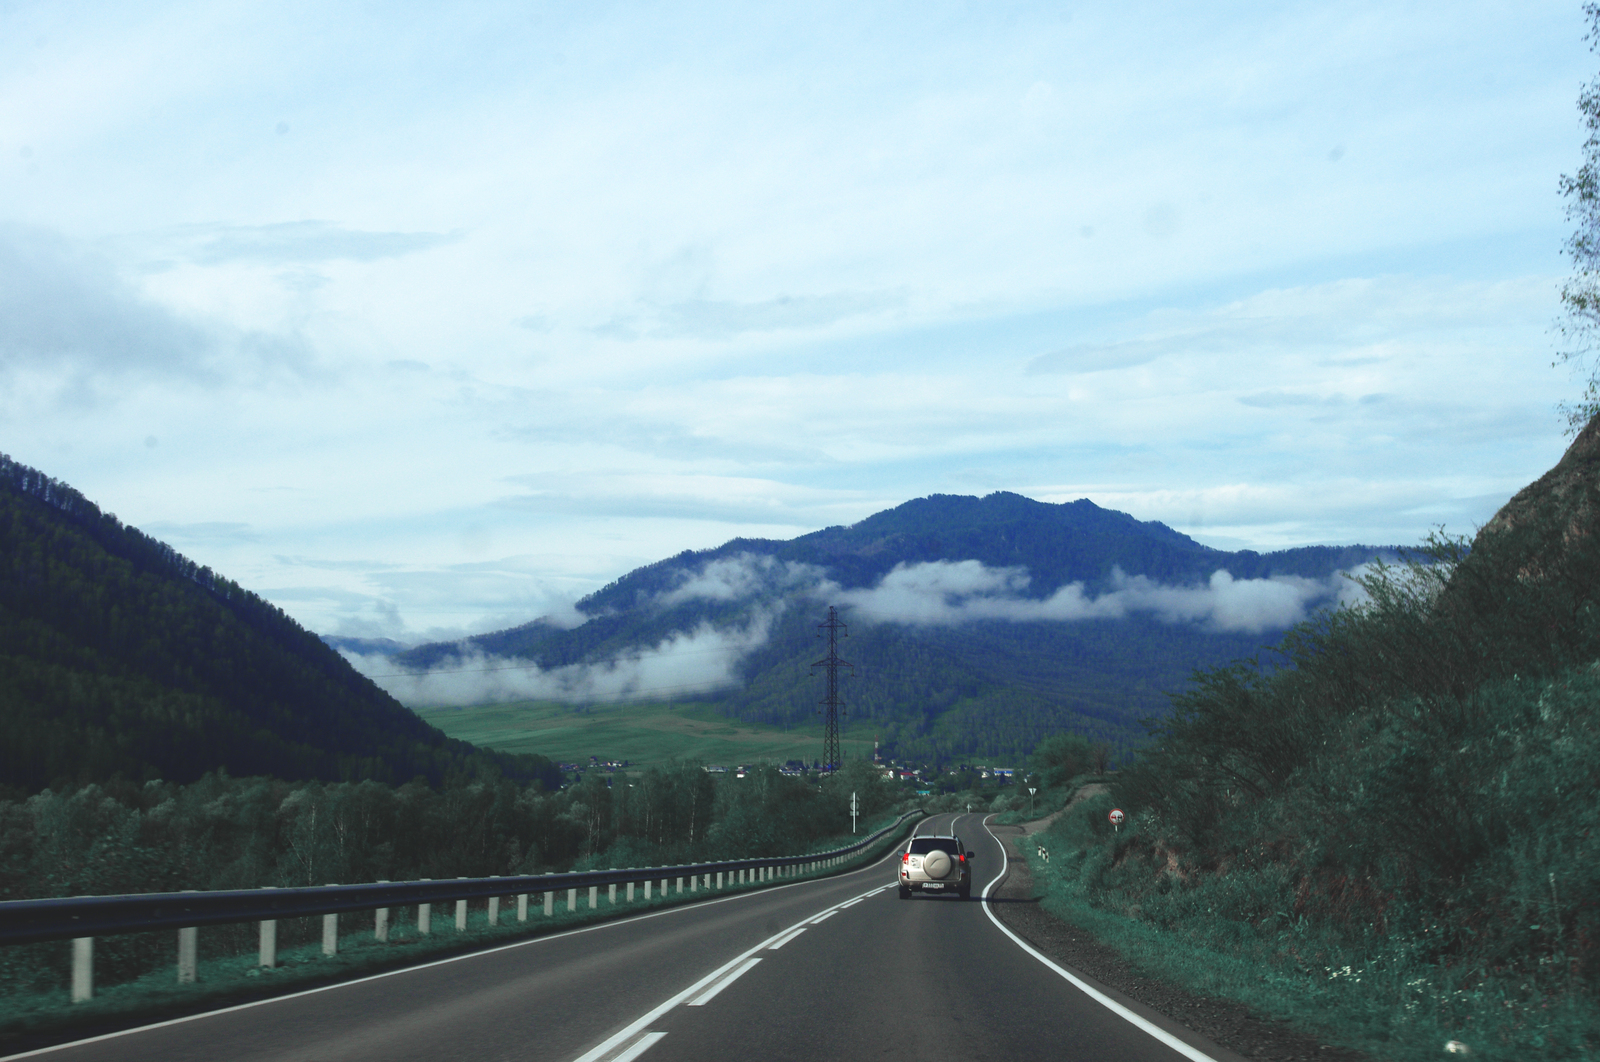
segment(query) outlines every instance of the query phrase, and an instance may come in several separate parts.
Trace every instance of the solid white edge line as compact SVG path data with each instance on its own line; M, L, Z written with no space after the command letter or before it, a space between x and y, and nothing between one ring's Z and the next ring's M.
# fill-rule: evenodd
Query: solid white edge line
M641 1037L629 1048L613 1058L608 1062L632 1062L657 1042L666 1036L666 1032L648 1032Z
M1002 869L985 888L982 897L983 908L991 921L1019 947L1066 980L1079 990L1117 1015L1193 1062L1217 1062L1212 1057L1167 1032L1091 986L1035 949L1003 924L994 913L993 906L989 901L990 893L1004 876L1009 864L1005 843L992 833L987 817L981 822L984 828L1000 847L1002 856Z
M704 1006L712 1000L719 994L762 961L760 957L750 957L741 966L719 980L686 1004L688 1006Z
M711 905L768 895L778 890L837 880L841 877L870 870L886 859L887 855L883 859L845 873L775 885L769 888L735 893L731 895L684 903L660 910L628 915L591 925L506 943L501 945L380 972L366 976L116 1031L0 1057L0 1062L11 1062L136 1034L286 1001L384 978L406 974L438 966L559 939L574 935L608 929L641 921L698 909Z

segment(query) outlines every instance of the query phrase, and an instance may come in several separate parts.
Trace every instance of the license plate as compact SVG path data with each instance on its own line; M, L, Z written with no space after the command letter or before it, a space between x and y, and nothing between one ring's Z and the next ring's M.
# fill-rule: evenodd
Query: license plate
M930 882L923 885L924 889L931 890L942 890L945 886L941 883Z

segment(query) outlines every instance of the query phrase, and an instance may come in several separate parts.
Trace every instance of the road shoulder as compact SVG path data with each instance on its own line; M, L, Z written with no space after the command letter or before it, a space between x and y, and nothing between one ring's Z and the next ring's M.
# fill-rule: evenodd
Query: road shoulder
M995 912L1010 930L1055 962L1067 968L1113 998L1165 1026L1176 1025L1198 1034L1220 1049L1214 1056L1220 1062L1267 1060L1274 1062L1374 1062L1365 1054L1323 1044L1319 1040L1273 1019L1262 1017L1240 1003L1203 997L1140 973L1117 952L1082 929L1064 922L1044 910L1035 895L1030 867L1016 843L1029 835L1023 826L989 826L990 830L1007 847L1008 875L993 895Z

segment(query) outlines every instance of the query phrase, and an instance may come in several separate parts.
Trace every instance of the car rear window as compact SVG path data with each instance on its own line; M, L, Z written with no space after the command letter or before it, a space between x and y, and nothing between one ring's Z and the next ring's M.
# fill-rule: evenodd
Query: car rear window
M959 842L949 838L915 838L911 841L910 854L919 855L924 855L936 850L952 854L959 854L960 850Z

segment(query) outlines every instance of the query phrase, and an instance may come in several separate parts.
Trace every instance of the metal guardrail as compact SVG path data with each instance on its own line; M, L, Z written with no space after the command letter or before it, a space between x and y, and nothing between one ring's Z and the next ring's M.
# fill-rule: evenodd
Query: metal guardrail
M676 866L619 869L547 875L425 880L407 882L54 898L0 902L0 945L106 936L136 932L321 915L413 905L559 891L770 868L793 867L841 859L869 847L922 813L920 809L903 814L894 822L856 843L828 851L797 856L758 858Z

